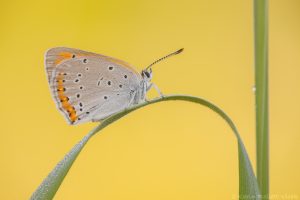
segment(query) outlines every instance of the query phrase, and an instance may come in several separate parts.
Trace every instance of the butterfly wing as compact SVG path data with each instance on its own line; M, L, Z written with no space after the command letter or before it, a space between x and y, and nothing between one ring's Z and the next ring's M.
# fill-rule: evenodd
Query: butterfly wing
M120 60L98 54L83 51L75 49L59 47L59 48L50 49L46 54L46 69L49 83L52 94L58 108L65 117L69 124L77 124L88 121L103 119L114 113L119 111L131 105L134 96L134 92L140 87L141 75L137 72L128 64Z
M56 47L48 50L45 55L45 63L47 74L48 80L50 83L50 79L53 71L58 65L64 61L69 60L73 58L81 58L86 56L93 57L97 57L120 65L133 71L138 74L135 70L134 67L127 63L121 60L103 55L85 51L77 49L64 47Z

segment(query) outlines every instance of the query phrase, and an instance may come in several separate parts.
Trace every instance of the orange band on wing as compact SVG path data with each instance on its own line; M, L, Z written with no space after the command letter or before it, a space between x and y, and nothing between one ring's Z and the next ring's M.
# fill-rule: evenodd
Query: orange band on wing
M69 113L69 117L71 121L71 122L75 122L78 117L76 114L76 111L74 107L68 102L69 98L64 94L65 89L63 85L63 74L59 74L56 79L57 83L57 89L58 97L61 103L63 109Z
M72 58L72 54L67 52L61 52L58 57L55 61L55 63L56 65L62 62L63 60Z
M76 57L74 56L78 57L82 56L82 54L78 54L78 52L76 55L69 52L62 52L57 55L59 55L57 59L55 60L55 64L57 65L61 63L63 61L67 59L70 59Z

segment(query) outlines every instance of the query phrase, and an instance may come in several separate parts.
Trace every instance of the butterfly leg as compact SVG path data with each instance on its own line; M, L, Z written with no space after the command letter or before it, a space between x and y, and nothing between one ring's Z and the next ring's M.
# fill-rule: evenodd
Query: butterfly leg
M164 97L164 96L156 84L152 83L149 83L151 84L147 87L147 91L151 89L152 87L157 91L160 96L160 97Z

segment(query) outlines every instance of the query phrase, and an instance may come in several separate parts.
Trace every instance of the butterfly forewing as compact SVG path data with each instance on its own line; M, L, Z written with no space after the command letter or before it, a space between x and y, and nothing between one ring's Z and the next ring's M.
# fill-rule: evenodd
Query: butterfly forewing
M53 48L55 49L50 49L46 55L46 68L51 91L57 106L70 124L76 124L87 121L103 119L112 114L129 106L132 101L133 95L140 85L141 77L133 68L124 62L110 57L69 48Z

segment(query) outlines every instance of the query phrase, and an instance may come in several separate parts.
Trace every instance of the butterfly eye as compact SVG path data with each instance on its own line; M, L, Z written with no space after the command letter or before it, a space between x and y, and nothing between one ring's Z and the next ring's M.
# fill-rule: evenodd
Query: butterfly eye
M145 74L147 78L150 78L150 73L147 71L142 72Z

